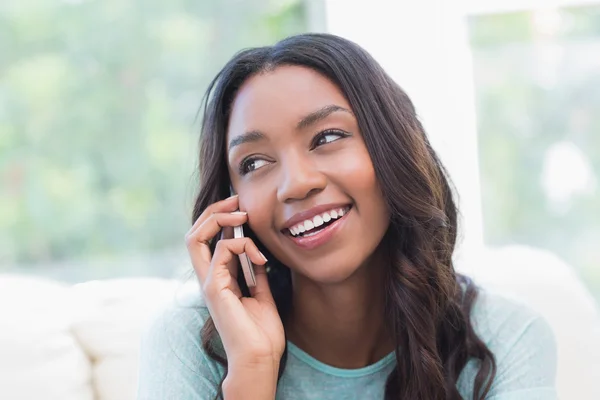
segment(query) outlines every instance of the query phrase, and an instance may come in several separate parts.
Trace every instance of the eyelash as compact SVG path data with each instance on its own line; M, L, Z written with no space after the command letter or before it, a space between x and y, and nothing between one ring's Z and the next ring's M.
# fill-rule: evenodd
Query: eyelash
M318 147L328 144L347 137L351 136L351 134L347 132L341 130L335 129L328 129L318 133L312 140L310 150L314 150ZM250 164L261 159L258 157L251 156L244 159L239 165L239 175L243 176L254 171L254 170L249 171L247 169ZM336 135L340 138L318 145L319 140L329 135Z
M329 142L322 144L322 145L334 142L338 140L346 137L350 136L350 133L336 129L328 129L321 132L314 137L312 142L311 145L311 150L315 149L319 140L329 135L338 135L339 139L337 139L331 142Z

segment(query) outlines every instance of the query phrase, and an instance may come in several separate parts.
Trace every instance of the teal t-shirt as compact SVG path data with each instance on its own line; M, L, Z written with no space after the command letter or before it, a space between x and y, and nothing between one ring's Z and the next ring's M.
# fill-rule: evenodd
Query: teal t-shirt
M497 364L497 373L487 400L552 400L557 398L555 389L556 351L553 333L545 320L525 305L495 293L482 291L476 303L471 318L478 334L495 355ZM207 309L202 305L200 294L195 294L178 300L159 315L148 328L142 340L138 400L171 400L214 399L223 372L222 368L205 354L201 346L200 331L208 315ZM396 362L394 354L390 354L373 364L359 369L341 369L327 365L315 359L288 341L288 358L285 371L279 382L277 390L277 400L345 400L383 399L385 383ZM457 387L463 399L472 399L473 382L477 371L476 363L472 360L464 368L457 383Z

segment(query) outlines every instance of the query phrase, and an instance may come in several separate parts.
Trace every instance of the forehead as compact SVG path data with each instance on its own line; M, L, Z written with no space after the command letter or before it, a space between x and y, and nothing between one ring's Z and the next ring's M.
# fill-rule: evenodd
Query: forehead
M267 131L289 128L291 124L295 124L305 115L329 105L337 105L350 109L349 104L337 86L324 76L308 68L296 66L281 66L272 71L258 74L250 78L242 85L233 103L229 123L228 137L230 138L249 130L255 130Z

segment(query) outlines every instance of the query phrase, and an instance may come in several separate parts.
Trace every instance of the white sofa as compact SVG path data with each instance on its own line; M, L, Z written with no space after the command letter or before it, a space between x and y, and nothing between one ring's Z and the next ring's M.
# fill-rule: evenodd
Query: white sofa
M72 286L32 277L0 275L0 400L131 400L135 398L137 379L138 341L146 322L183 288L177 281L158 279L125 279L88 282ZM515 247L498 250L487 250L463 260L460 269L467 270L484 286L492 286L510 296L519 297L543 313L554 328L558 344L558 386L560 399L600 400L600 318L595 303L569 267L548 253L526 248ZM184 290L198 290L188 287Z

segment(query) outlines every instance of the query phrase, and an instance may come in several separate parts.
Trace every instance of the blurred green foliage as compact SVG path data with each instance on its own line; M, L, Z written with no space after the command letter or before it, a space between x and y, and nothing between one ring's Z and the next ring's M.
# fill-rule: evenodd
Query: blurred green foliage
M250 46L270 44L286 36L304 31L307 27L303 3L299 1L229 0L198 1L194 0L63 0L3 0L0 6L0 233L0 268L10 265L37 266L49 261L95 258L100 255L131 254L181 246L189 223L192 198L196 188L193 176L196 159L198 128L195 119L205 87L221 66L239 49Z
M550 250L577 269L596 297L600 299L600 174L600 6L562 9L544 14L526 12L472 17L469 22L475 74L485 239L488 244L499 245L512 243L527 244ZM566 144L576 149L591 171L592 178L585 187L558 201L548 194L544 182L544 165L555 146ZM569 187L568 182L581 182L583 173L569 158L559 167L563 172L551 179L550 183Z

